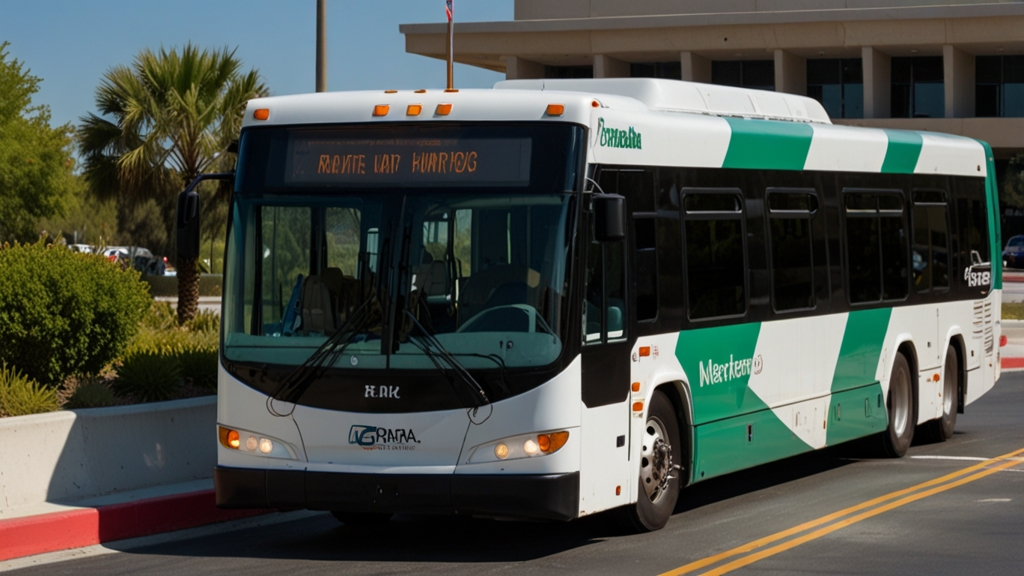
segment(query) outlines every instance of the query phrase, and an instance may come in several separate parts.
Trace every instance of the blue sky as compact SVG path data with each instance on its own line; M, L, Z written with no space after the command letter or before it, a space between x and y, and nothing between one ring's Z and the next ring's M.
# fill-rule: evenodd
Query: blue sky
M80 117L95 110L94 93L103 73L114 65L129 64L140 49L179 46L189 41L203 47L231 47L247 67L257 67L273 94L280 95L315 91L315 34L316 0L0 0L0 42L9 41L8 55L21 61L44 81L33 103L50 105L54 126L68 122L77 124ZM329 90L443 88L445 81L445 62L406 53L399 23L445 22L444 0L327 0ZM492 21L513 19L513 0L456 0L456 21ZM490 87L504 75L456 64L455 76L457 87Z

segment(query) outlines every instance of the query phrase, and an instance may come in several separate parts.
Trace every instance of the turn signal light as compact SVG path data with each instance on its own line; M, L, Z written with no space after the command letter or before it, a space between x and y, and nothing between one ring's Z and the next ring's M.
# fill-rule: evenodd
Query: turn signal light
M639 356L642 357L646 357L650 356L651 350L650 346L644 346L639 348Z
M389 105L376 105L373 112L373 116L386 116L389 112Z
M241 445L240 435L237 431L222 427L218 427L218 434L220 443L226 448L238 450Z
M421 114L422 110L422 105L418 104L412 104L407 107L407 116L417 116Z
M560 116L564 114L565 105L559 104L549 104L546 111L548 116Z
M569 431L561 431L552 433L538 435L536 445L540 452L547 454L553 453L565 445L569 436Z
M639 402L634 402L632 406L632 410L635 412L641 412L643 409L643 402L641 401L637 401Z
M257 120L265 121L269 119L270 112L269 109L258 109L254 111L253 117Z
M452 104L448 103L441 103L443 104L438 104L436 110L436 114L442 116L446 116L450 114L452 110Z
M640 382L633 382L631 385L631 391L635 393L640 391L640 386L641 388Z

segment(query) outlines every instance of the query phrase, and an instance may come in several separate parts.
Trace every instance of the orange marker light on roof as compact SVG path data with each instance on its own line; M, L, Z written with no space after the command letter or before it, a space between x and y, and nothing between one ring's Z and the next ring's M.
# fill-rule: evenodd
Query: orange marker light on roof
M436 112L437 115L446 116L450 114L452 110L452 103L443 103L437 105Z
M564 114L565 105L559 104L548 104L546 112L548 116L560 116Z
M386 116L389 112L389 105L376 105L373 112L373 116Z
M422 105L418 104L410 104L407 108L407 116L417 116L421 114L422 110Z
M428 91L425 89L417 89L419 90L415 90L414 93L421 94L425 93Z
M253 116L256 120L268 120L270 113L269 109L255 109Z
M385 90L385 94L394 94L398 92L397 90Z
M597 108L600 107L600 103L598 101L594 100L592 102L592 106L593 108Z

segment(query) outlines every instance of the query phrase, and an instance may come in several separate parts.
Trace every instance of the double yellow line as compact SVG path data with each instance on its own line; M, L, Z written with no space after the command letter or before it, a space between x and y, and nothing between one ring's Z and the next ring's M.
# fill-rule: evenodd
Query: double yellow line
M867 501L715 555L685 565L665 573L660 576L676 576L693 572L719 563L733 557L740 557L702 573L708 575L724 574L816 539L861 521L916 501L980 479L1007 468L1021 464L1021 459L1014 458L1024 453L1023 448L1013 452L981 462L975 465L941 477ZM767 548L763 547L783 540L785 541ZM786 539L799 534L803 535L786 540Z

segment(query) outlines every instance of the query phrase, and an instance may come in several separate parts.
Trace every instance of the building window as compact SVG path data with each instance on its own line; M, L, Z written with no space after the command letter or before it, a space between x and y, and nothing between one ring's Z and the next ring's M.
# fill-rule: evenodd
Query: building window
M753 60L751 61L712 61L712 84L731 86L771 91L775 91L774 60Z
M891 59L891 101L893 118L941 118L945 116L943 57L902 57Z
M671 61L667 62L630 63L630 76L634 78L655 78L681 80L681 63L678 61Z
M807 60L807 95L819 101L831 118L863 118L863 84L862 61L858 58L851 59L819 59Z
M545 78L552 79L570 79L593 78L593 66L545 66Z
M976 61L976 117L1024 117L1024 56L977 56Z

